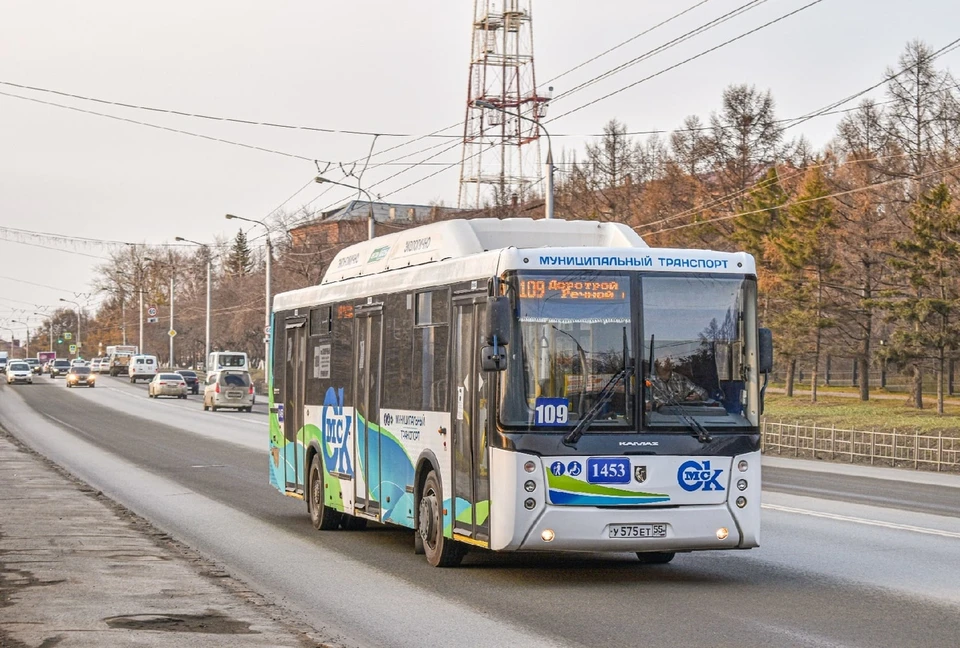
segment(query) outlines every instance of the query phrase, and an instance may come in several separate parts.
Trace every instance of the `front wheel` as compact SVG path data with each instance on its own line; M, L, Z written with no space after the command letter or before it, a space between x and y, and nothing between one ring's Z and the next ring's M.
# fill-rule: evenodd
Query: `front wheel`
M430 471L426 479L418 508L418 532L422 538L424 551L428 562L434 567L455 567L459 565L465 553L465 546L451 539L444 537L443 530L442 507L442 499L439 481L435 471Z
M334 530L339 526L341 519L341 514L333 509L325 505L325 493L323 469L319 455L315 455L312 460L310 468L308 491L308 508L313 526L318 530Z
M676 555L675 552L637 552L637 557L642 564L657 565L662 564L666 564L672 561Z

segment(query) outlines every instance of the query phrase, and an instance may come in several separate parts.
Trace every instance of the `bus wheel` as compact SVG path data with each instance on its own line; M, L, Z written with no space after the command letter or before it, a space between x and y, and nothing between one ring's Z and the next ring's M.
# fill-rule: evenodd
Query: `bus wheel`
M338 512L326 506L324 502L325 492L323 481L323 471L319 455L315 455L312 459L309 476L309 487L308 508L313 526L319 530L331 530L336 529L340 521Z
M367 519L344 514L340 524L343 529L349 531L358 531L366 529L367 525Z
M675 556L675 552L637 552L637 557L642 564L648 564L653 565L666 564L672 561Z
M448 538L443 536L442 509L442 502L439 482L435 472L431 471L427 476L418 508L418 532L423 542L424 552L429 563L436 567L454 567L459 565L465 553L463 546Z

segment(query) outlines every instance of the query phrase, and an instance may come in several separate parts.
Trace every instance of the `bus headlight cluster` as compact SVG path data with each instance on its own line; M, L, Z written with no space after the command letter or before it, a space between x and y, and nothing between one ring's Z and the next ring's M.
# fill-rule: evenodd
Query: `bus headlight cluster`
M532 480L529 480L525 482L524 487L526 491L527 492L531 492L535 491L536 487L536 483Z
M743 508L746 506L747 502L746 498L742 496L741 496L736 499L736 504L739 508Z
M748 487L748 483L746 479L742 479L738 480L737 485L738 490L743 491Z
M527 510L531 510L535 508L536 504L536 501L532 498L527 498L524 502L524 506Z
M740 460L738 463L738 470L741 472L745 472L747 471L749 466L747 461L745 460Z

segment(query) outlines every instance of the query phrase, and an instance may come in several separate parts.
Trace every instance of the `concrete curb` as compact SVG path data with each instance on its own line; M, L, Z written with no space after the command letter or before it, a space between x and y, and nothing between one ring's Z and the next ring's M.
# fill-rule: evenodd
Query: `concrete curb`
M960 489L960 475L886 467L868 466L827 461L789 458L764 454L762 458L762 465L771 467L860 477L940 486Z

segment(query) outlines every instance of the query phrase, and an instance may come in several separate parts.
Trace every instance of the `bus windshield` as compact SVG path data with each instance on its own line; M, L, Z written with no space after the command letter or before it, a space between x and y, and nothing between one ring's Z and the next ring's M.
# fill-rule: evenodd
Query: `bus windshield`
M748 395L745 350L745 305L755 298L755 281L741 277L673 275L649 275L641 278L644 347L642 351L644 373L647 378L644 393L644 426L656 428L670 427L688 429L690 416L706 428L751 426L747 416Z
M634 426L633 404L636 380L614 380L634 355L632 348L631 283L629 274L613 272L575 271L569 273L519 272L509 280L515 297L517 322L510 345L501 412L502 424L511 427L565 428L574 426L599 401L602 391L612 392L591 423L591 427L630 428Z

